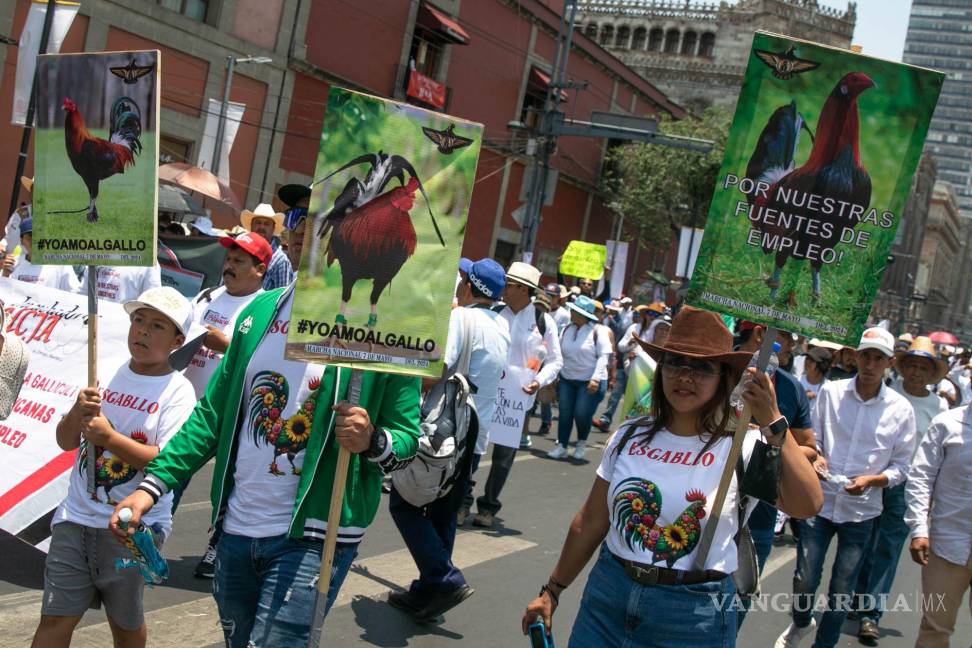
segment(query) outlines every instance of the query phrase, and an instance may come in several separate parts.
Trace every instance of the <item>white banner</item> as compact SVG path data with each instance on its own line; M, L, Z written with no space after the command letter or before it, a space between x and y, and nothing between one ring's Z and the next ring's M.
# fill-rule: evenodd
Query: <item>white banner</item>
M65 497L76 451L61 451L56 442L56 424L75 402L78 393L87 383L87 297L0 277L0 294L7 317L6 335L16 335L28 346L31 355L23 386L8 419L0 423L0 519L0 528L15 535L32 536L35 540L48 536L40 530L28 528L45 518ZM128 317L121 304L99 300L98 353L99 381L105 384L128 357L127 345Z
M11 123L24 127L30 94L36 67L36 59L39 49L47 5L45 1L35 0L31 6L21 34L18 46L17 64ZM80 3L68 2L58 2L56 8L48 40L47 53L59 53L64 39L80 7Z
M678 252L677 257L676 276L691 279L703 237L704 230L697 228L681 227L680 232Z
M611 284L611 298L620 298L623 291L626 271L626 267L628 256L628 243L609 240L606 243L606 262L611 268L610 278ZM604 283L603 277L599 282L595 294L599 294L603 291Z
M529 396L522 389L535 379L536 373L532 369L509 366L505 369L497 388L496 397L496 408L490 420L485 424L489 432L489 439L492 443L515 448L519 447L522 432L527 413L533 405L535 394Z
M245 108L245 104L228 101L226 113L223 136L223 141L220 152L220 161L218 177L228 184L230 176L229 157ZM215 99L209 99L204 133L200 146L197 167L212 171L213 156L222 102Z

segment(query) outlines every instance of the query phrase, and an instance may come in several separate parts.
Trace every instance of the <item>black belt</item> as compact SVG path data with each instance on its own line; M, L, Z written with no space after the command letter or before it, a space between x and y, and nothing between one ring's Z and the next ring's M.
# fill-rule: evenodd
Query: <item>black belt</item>
M612 553L612 557L622 566L629 577L636 582L644 586L665 585L675 585L682 584L689 585L722 580L728 575L717 570L689 571L665 568L636 562L620 558Z

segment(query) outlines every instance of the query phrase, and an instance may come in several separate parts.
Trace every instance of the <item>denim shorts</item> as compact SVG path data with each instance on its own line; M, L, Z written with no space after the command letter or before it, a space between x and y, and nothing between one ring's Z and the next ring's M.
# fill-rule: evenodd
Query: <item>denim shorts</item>
M590 573L568 644L569 648L729 648L735 646L737 612L732 605L735 589L732 578L727 576L721 580L689 585L666 585L644 586L632 580L606 547L602 546L598 559Z

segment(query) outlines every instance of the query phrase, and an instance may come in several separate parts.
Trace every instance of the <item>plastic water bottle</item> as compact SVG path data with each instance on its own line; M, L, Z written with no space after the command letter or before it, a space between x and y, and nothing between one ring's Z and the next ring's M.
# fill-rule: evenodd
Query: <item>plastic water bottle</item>
M750 379L748 372L745 372L739 382L730 395L730 404L738 411L742 411L745 405L745 403L742 395L749 383ZM767 364L765 371L766 375L771 378L779 367L779 363L778 354L781 349L780 344L773 342L773 351ZM753 355L749 363L748 367L757 367L758 353Z

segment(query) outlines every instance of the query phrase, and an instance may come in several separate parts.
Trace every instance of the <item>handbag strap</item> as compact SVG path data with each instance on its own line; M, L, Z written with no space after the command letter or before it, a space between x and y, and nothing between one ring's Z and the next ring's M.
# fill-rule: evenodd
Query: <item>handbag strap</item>
M705 569L705 564L721 515L721 506L718 517L710 517L699 543L692 569L696 571L701 571ZM741 490L743 465L741 452L739 452L735 468L735 472L737 476L737 498L740 505L743 497ZM724 470L719 489L728 491L728 481L731 480L732 471ZM743 510L737 510L740 522L740 529L742 526L742 520ZM749 411L748 404L742 413L748 417ZM730 459L734 453L730 452Z

